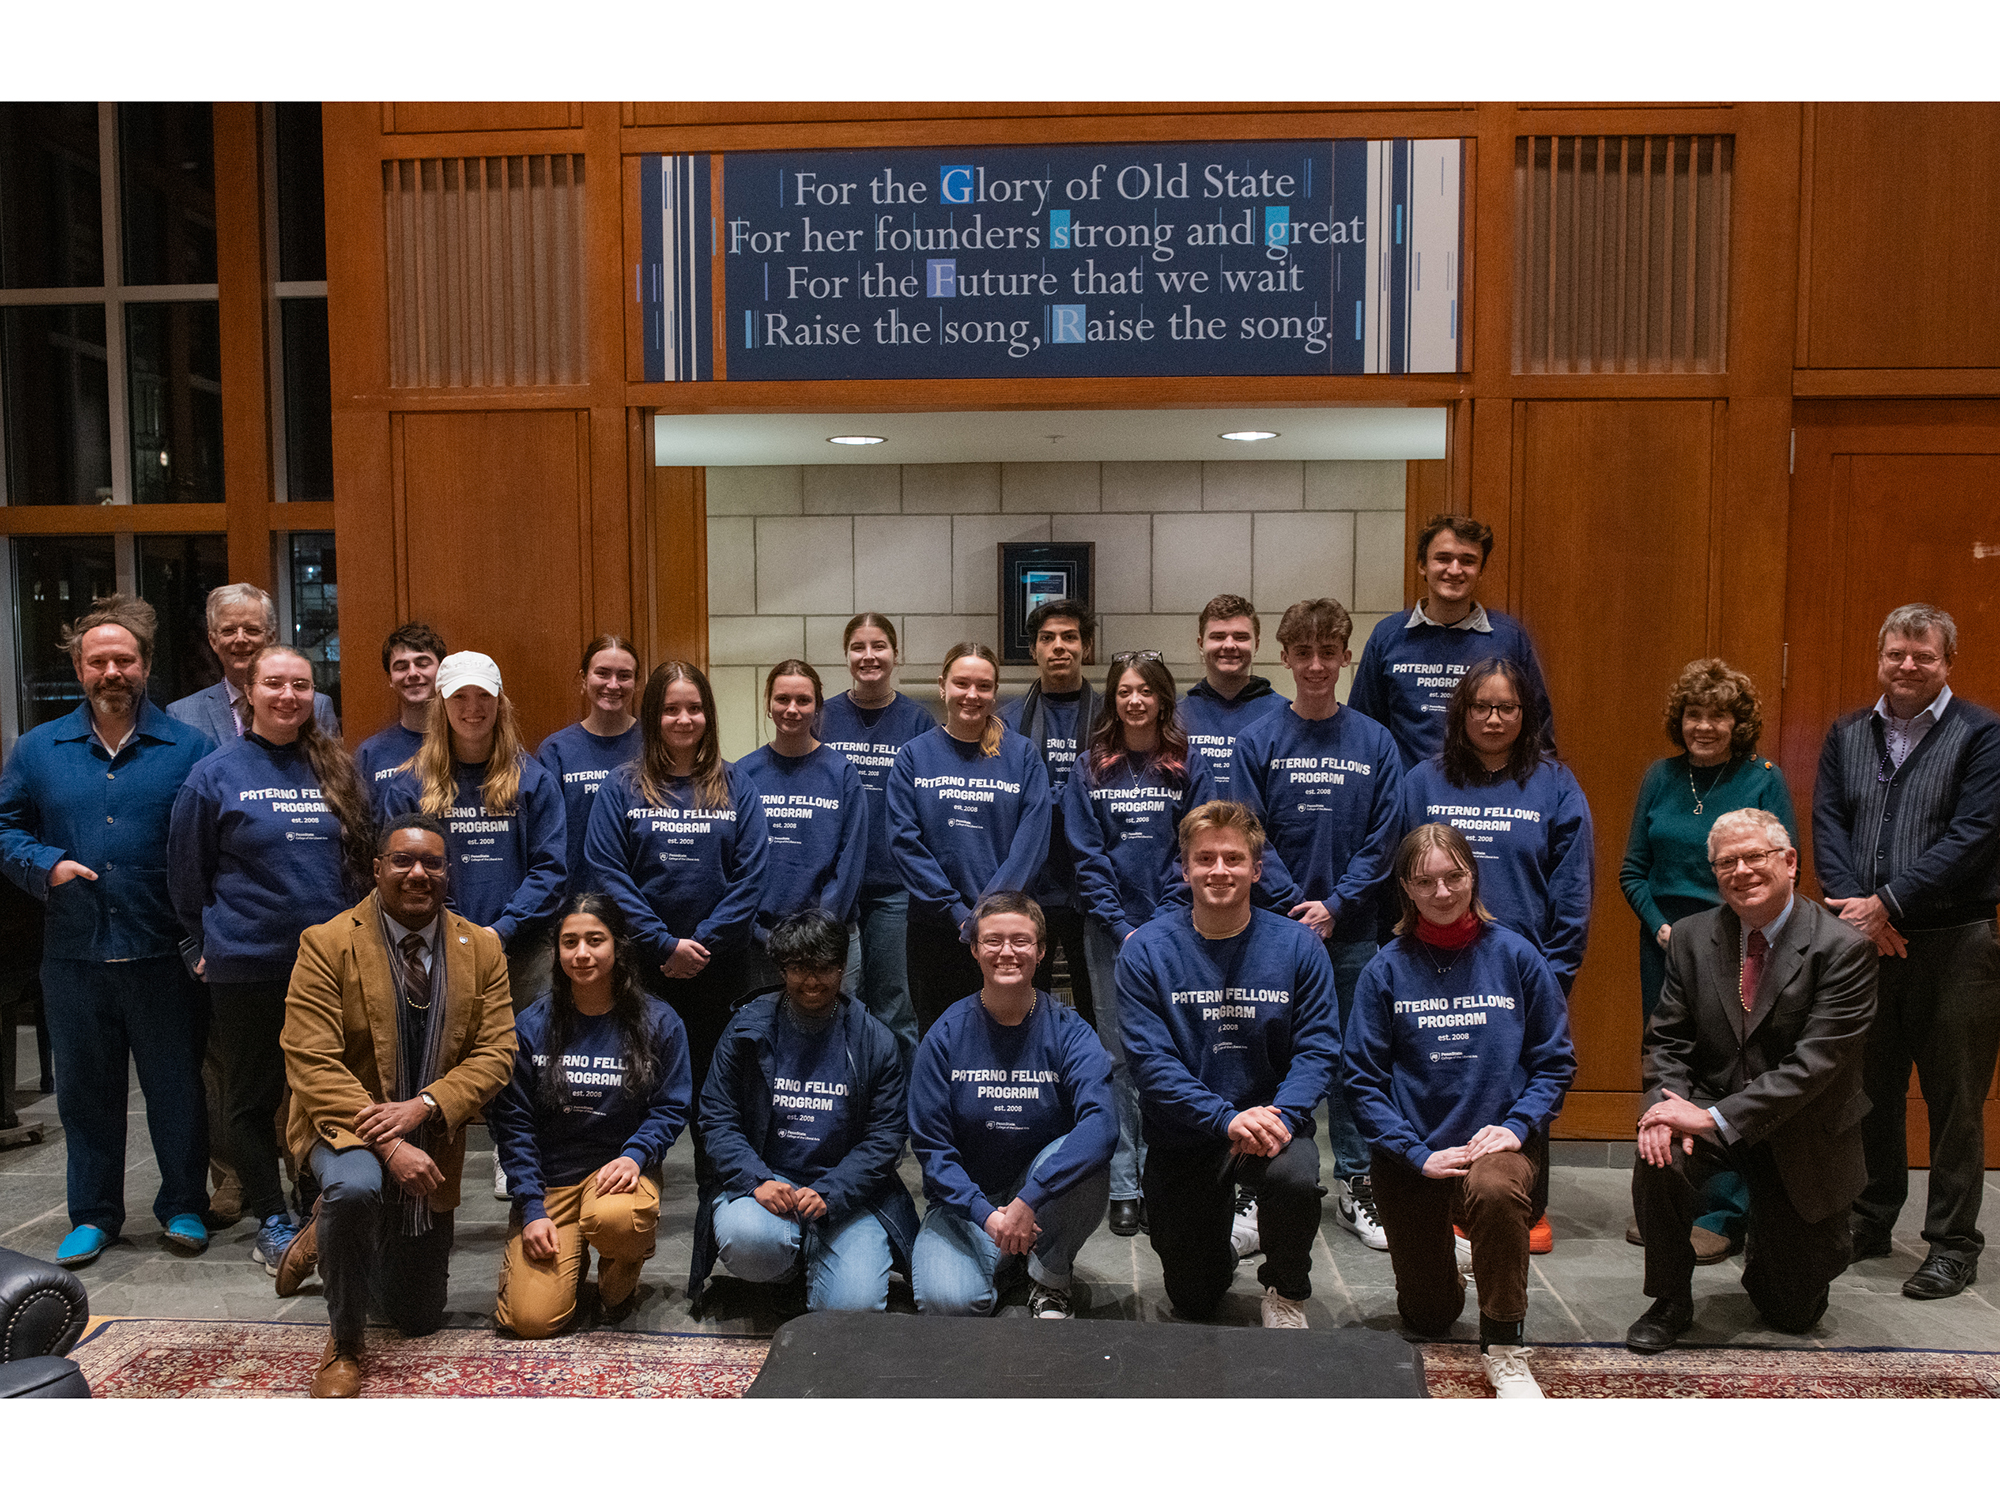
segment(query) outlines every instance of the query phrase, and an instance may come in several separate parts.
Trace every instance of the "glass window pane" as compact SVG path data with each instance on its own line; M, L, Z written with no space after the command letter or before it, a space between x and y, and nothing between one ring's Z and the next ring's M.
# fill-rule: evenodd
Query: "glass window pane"
M226 536L219 534L141 535L136 538L138 591L141 597L154 606L158 616L158 630L147 692L161 707L222 679L221 665L207 643L206 600L210 590L228 582Z
M207 302L136 304L127 307L127 347L134 503L223 502L222 431L218 304Z
M286 299L282 304L287 477L287 498L294 501L332 500L330 355L326 299Z
M338 712L341 704L340 655L337 608L337 572L333 532L296 532L289 534L292 642L312 662L316 688L328 694Z
M116 570L113 539L109 536L16 538L12 543L16 613L19 715L22 732L69 713L83 698L70 658L58 643L66 625L87 611L92 599L116 591Z
M0 415L4 415L7 504L103 504L112 498L105 309L99 306L23 306L0 309Z
M97 104L0 103L0 289L101 286L104 280L103 244Z
M279 236L279 279L289 281L317 281L326 280L323 157L320 103L280 103L275 106L276 120Z
M212 110L208 103L146 103L118 105L122 227L126 284L133 285L213 283L217 278Z

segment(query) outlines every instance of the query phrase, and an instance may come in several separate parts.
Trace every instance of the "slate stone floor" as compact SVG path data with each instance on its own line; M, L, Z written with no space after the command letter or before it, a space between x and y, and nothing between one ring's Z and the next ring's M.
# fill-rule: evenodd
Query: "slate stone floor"
M1785 1336L1759 1323L1739 1283L1741 1258L1696 1270L1697 1321L1690 1342L1781 1347L1876 1347L2000 1351L2000 1256L1988 1264L1989 1276L1957 1298L1927 1304L1902 1297L1899 1283L1920 1263L1924 1173L1918 1172L1888 1259L1863 1262L1834 1283L1830 1311L1809 1338ZM297 1297L280 1301L266 1272L247 1257L255 1226L247 1219L216 1233L206 1254L189 1258L165 1246L149 1208L158 1180L136 1084L130 1098L126 1235L81 1274L95 1314L324 1322L326 1306L316 1279ZM1647 1303L1641 1292L1642 1250L1626 1243L1631 1146L1561 1141L1556 1144L1551 1215L1557 1247L1532 1261L1528 1334L1531 1343L1616 1342ZM693 1224L692 1150L683 1139L666 1161L658 1256L648 1266L641 1301L622 1326L642 1330L769 1333L780 1321L769 1291L725 1281L711 1295L704 1319L691 1316L685 1291ZM0 1151L0 1245L49 1259L70 1227L64 1203L65 1149L53 1099L20 1089L13 1098L23 1120L46 1126L43 1144ZM1398 1330L1389 1257L1366 1248L1338 1227L1329 1199L1314 1253L1309 1318L1314 1327L1354 1326ZM448 1320L455 1327L490 1327L495 1279L506 1234L507 1206L490 1196L491 1148L482 1128L473 1127L453 1265ZM1089 1301L1084 1317L1167 1320L1158 1263L1144 1237L1121 1239L1100 1228L1080 1257L1077 1282ZM1225 1322L1255 1324L1260 1288L1246 1265L1218 1315ZM2000 1173L1988 1173L1982 1227L1990 1238L2000 1237ZM906 1287L893 1281L891 1313L915 1312ZM1476 1308L1470 1306L1455 1336L1476 1338ZM914 1193L921 1185L915 1162L906 1155L902 1169ZM31 1034L22 1033L23 1075L34 1055ZM1026 1316L1018 1291L1000 1315Z

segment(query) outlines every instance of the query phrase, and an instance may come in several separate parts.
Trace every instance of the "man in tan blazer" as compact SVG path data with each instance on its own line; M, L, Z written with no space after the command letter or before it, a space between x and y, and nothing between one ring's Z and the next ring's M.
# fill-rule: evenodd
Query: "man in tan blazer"
M332 1328L310 1394L346 1398L361 1391L363 1335L371 1294L405 1336L429 1334L442 1323L467 1124L511 1076L515 1040L505 952L493 934L444 908L448 874L443 827L434 819L414 813L389 822L378 837L374 892L351 910L304 932L290 986L282 1038L292 1096L287 1145L297 1160L308 1160L323 1189L311 1219L278 1266L278 1293L288 1296L319 1261Z
M1647 1107L1639 1121L1632 1198L1646 1247L1645 1292L1655 1303L1628 1331L1627 1347L1650 1354L1671 1347L1694 1321L1690 1232L1699 1186L1718 1169L1737 1169L1750 1189L1750 1224L1742 1283L1765 1322L1787 1333L1805 1334L1826 1311L1829 1284L1849 1262L1849 1207L1866 1179L1859 1126L1870 1105L1862 1086L1862 1052L1877 996L1873 945L1824 907L1796 894L1797 856L1783 824L1767 810L1748 808L1723 814L1710 831L1707 848L1725 904L1674 924L1660 1001L1648 1025L1644 1071Z

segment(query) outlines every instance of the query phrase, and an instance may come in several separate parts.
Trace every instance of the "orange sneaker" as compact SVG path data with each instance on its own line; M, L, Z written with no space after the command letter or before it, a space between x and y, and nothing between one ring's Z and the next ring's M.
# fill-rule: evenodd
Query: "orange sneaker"
M1553 1229L1545 1214L1530 1229L1528 1244L1531 1254L1545 1254L1552 1251L1554 1243Z

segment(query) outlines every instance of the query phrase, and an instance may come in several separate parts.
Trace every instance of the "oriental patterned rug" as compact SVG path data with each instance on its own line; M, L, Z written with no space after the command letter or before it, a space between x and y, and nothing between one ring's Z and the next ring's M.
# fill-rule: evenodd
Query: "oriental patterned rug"
M389 1330L368 1330L363 1366L368 1397L477 1397L712 1398L741 1396L756 1378L769 1347L762 1337L630 1332L598 1329L540 1342L499 1337L489 1329L447 1329L423 1338L405 1339ZM324 1324L112 1318L103 1322L71 1352L97 1397L173 1399L305 1397L327 1336Z
M1681 1347L1653 1357L1635 1353L1619 1345L1535 1345L1530 1366L1547 1398L2000 1398L2000 1354L1956 1351L1764 1349L1733 1346ZM1491 1399L1475 1344L1426 1344L1420 1348L1427 1390L1433 1397Z

